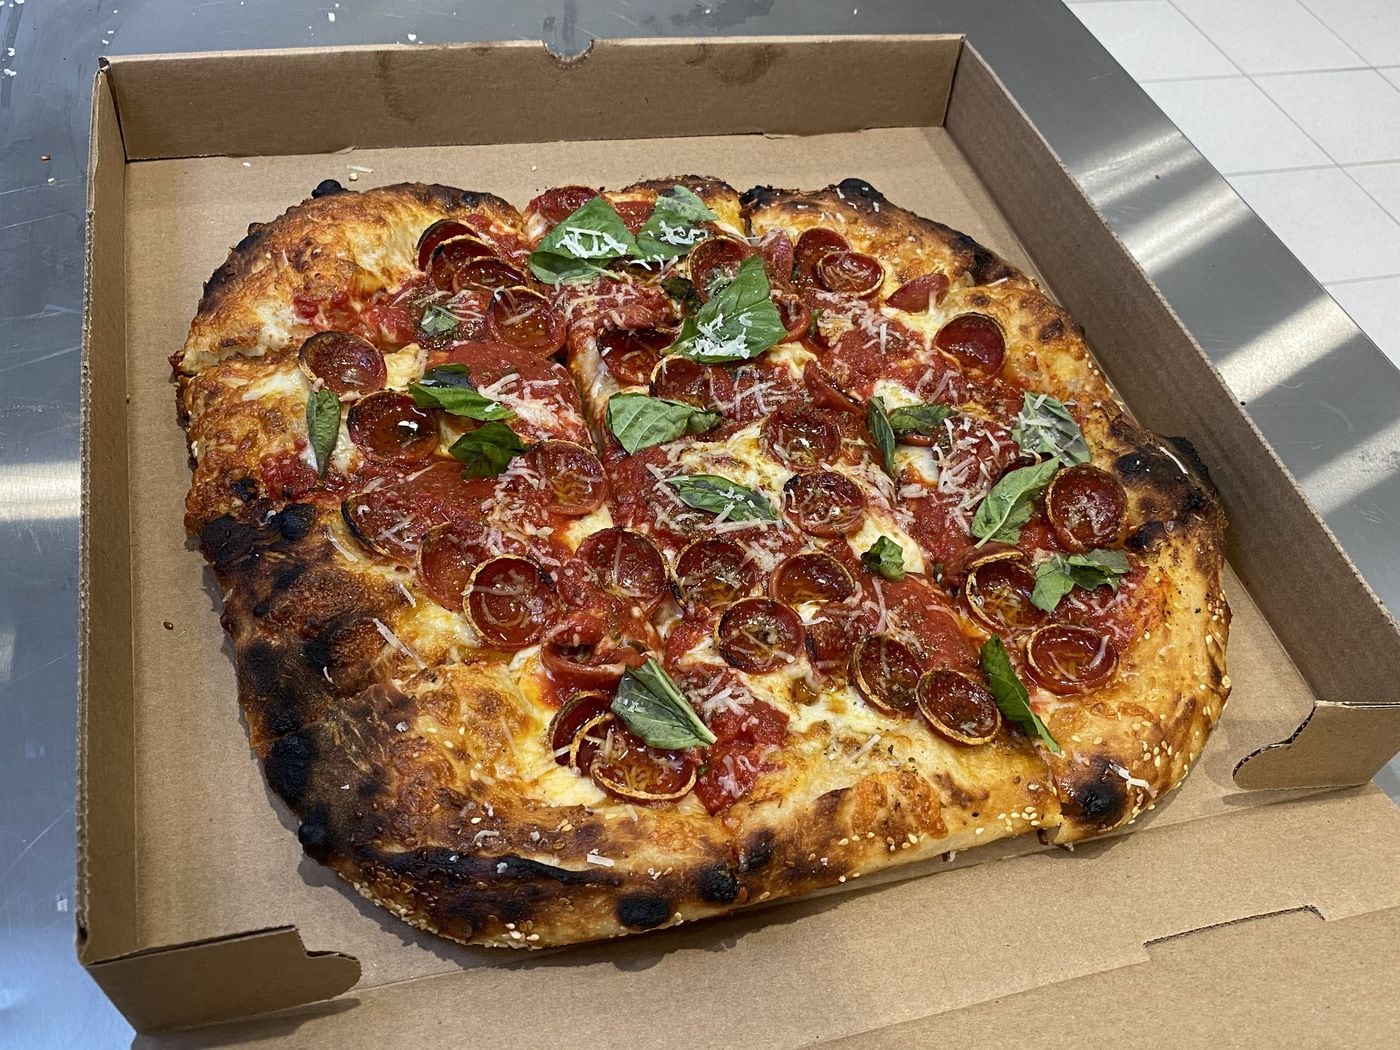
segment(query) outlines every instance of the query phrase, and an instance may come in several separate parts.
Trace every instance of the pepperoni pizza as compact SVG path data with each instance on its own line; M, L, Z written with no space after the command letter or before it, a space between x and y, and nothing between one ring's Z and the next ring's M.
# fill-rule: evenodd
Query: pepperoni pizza
M1227 696L1220 504L1189 444L1148 434L1115 401L1073 321L1026 276L968 237L896 207L857 179L818 192L736 191L713 178L683 177L605 193L574 185L541 193L521 212L493 195L415 184L349 193L333 182L242 240L208 283L183 348L172 357L194 475L185 520L222 584L242 708L270 785L298 816L304 850L406 921L466 943L537 947L657 928L847 881L890 866L1028 832L1061 844L1117 829L1177 785L1200 750Z

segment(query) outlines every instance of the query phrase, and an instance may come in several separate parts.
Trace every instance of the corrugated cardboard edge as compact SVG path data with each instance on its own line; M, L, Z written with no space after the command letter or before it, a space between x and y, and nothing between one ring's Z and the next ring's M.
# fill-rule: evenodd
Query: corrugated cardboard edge
M947 129L1010 220L1071 314L1093 334L1115 325L1170 333L1180 344L1170 356L1179 364L1166 375L1148 363L1118 362L1108 375L1125 399L1156 432L1189 434L1211 465L1231 519L1228 558L1269 618L1270 624L1322 703L1288 740L1245 757L1237 767L1237 783L1247 788L1330 787L1365 784L1400 750L1400 629L1252 420L1240 409L1224 379L1143 270L975 48L967 44L958 63ZM1012 124L977 117L1004 107L1039 145L1038 150L1020 150L1012 137L978 135L982 127ZM1084 270L1078 260L1106 258L1139 274L1139 282L1107 282ZM1265 500L1232 499L1235 477L1248 475L1256 488L1260 477L1278 479ZM1093 249L1066 251L1069 227L1098 233ZM1073 189L1071 195L1049 201L1027 188L1062 180ZM1307 588L1307 602L1293 601L1296 585ZM1259 537L1292 536L1290 543L1260 542ZM1056 166L1053 180L1038 177L1050 163ZM1295 575L1299 563L1310 567L1305 582ZM1249 543L1230 542L1234 535L1250 536ZM1317 609L1329 610L1326 621L1314 615ZM955 104L972 96L973 106Z

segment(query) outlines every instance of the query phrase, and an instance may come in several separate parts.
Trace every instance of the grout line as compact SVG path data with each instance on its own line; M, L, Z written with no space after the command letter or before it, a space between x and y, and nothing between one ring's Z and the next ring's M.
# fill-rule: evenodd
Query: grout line
M1305 76L1344 73L1373 72L1380 76L1377 67L1366 65L1295 70L1274 70L1252 74L1245 74L1261 79L1289 76ZM1387 79L1381 76L1382 81Z
M1231 178L1242 176L1277 174L1299 171L1311 171L1367 167L1378 167L1400 163L1400 155L1395 158L1343 164L1336 162L1321 164L1305 164L1263 169L1256 169L1229 171L1218 169L1221 174Z
M1318 12L1314 10L1307 0L1297 0L1298 4L1323 26L1330 33L1343 43L1346 47L1365 61L1367 68L1376 68L1375 64L1366 59L1364 55L1343 36L1340 31L1329 24Z
M1138 84L1181 82L1195 80L1220 80L1247 79L1247 75L1242 73L1233 73L1229 74L1212 74L1189 76L1158 77L1138 79ZM1113 0L1100 0L1100 2L1113 2Z
M1400 273L1391 273L1362 277L1339 279L1325 282L1324 287L1329 287L1341 285L1349 285L1358 284L1375 281L1390 280L1400 278Z

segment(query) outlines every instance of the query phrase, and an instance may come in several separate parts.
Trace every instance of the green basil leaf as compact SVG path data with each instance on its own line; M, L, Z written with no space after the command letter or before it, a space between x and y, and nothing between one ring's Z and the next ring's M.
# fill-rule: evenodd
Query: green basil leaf
M868 570L892 581L902 580L905 576L902 546L882 534L869 549L861 554L861 561Z
M762 521L777 520L777 516L772 506L764 496L721 476L697 474L677 476L665 479L665 483L672 487L682 502L695 509L724 515L727 521Z
M1014 543L1019 542L1020 530L1030 518L1034 501L1061 465L1058 460L1052 459L1039 464L1011 471L996 484L978 507L971 524L971 533L978 541L977 547L990 540Z
M980 662L989 687L1003 716L1021 727L1028 735L1038 737L1052 754L1059 754L1061 749L1042 720L1031 708L1028 691L1015 672L1003 643L998 636L993 635L983 645L980 652Z
M319 477L324 477L338 439L341 414L341 403L330 389L323 388L309 393L306 406L306 419L308 436L312 447Z
M680 750L712 744L717 740L714 733L704 724L671 678L654 658L649 658L641 667L624 672L610 708L633 732L649 745L658 748Z
M652 213L636 237L639 257L648 260L676 258L686 254L696 244L709 235L709 231L697 224L718 218L695 193L677 184L673 189L659 195Z
M504 422L486 422L480 427L464 434L450 447L450 454L464 465L463 476L469 478L481 478L498 476L514 457L522 453L526 447L512 429Z
M475 389L466 366L459 363L452 363L436 366L428 370L419 382L425 387L459 387L471 389Z
M479 393L472 385L466 368L458 363L431 368L420 381L409 384L409 392L418 406L440 408L452 415L483 421L500 421L514 418L515 414L511 409Z
M687 404L636 393L618 393L609 398L606 409L606 425L630 455L643 449L674 440L686 434L701 434L713 428L721 418L719 413L700 410Z
M880 396L871 397L867 410L867 424L877 448L881 453L883 466L887 474L892 478L897 478L897 468L894 457L896 440L889 414Z
M1056 554L1038 564L1035 571L1036 581L1031 600L1033 604L1047 612L1053 611L1064 596L1075 586L1089 591L1106 584L1116 591L1121 577L1129 571L1131 566L1125 553L1121 551L1098 549L1082 554Z
M933 402L895 408L888 416L890 425L896 437L902 437L908 434L917 434L925 436L934 436L946 420L955 414L954 410L944 405Z
M730 363L754 359L785 336L786 330L770 296L770 289L761 256L752 256L742 262L733 280L717 292L694 313L686 316L676 341L668 350L701 363Z
M420 332L428 336L439 336L455 330L461 323L460 319L449 310L438 304L430 304L425 311L423 316L419 323Z
M1028 392L1024 394L1023 406L1013 426L1012 437L1023 452L1050 456L1067 465L1074 465L1088 462L1092 458L1080 427L1063 404L1050 395Z
M529 257L530 268L537 278L551 284L590 279L605 271L606 265L622 257L637 254L637 244L613 206L602 196L591 199L550 230Z

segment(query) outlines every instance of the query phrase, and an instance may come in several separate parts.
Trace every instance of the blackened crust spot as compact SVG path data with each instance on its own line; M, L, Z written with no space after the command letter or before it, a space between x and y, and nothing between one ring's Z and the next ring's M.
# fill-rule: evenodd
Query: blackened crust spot
M739 873L744 874L755 873L764 869L772 861L773 849L773 835L771 830L763 829L754 833L739 853Z
M316 199L348 192L337 180L331 179L326 179L319 183L311 192L311 198Z
M729 904L735 901L739 894L740 885L737 876L729 867L721 865L700 870L697 879L697 891L701 899L709 903L722 904Z
M1038 340L1044 343L1054 342L1062 337L1065 332L1064 322L1059 318L1055 318L1043 326L1038 333Z
M328 857L331 835L325 807L317 805L309 811L298 828L298 838L305 852L314 859L321 861Z
M1141 477L1150 473L1152 465L1151 461L1145 456L1138 452L1132 452L1119 457L1114 466L1115 471L1123 478L1127 479Z
M1167 535L1165 526L1162 522L1149 521L1129 535L1125 542L1125 547L1136 553L1145 553L1163 541Z
M1128 806L1126 783L1108 764L1104 758L1094 758L1087 769L1070 783L1064 807L1077 822L1087 827L1103 830L1109 829L1120 823L1126 814Z
M742 213L748 215L753 211L768 206L782 192L769 185L754 187L740 193L739 197Z
M201 532L200 541L203 554L216 570L224 571L241 564L254 555L258 547L259 529L239 522L230 515L223 515L208 523Z
M259 487L255 479L248 477L242 477L232 482L230 488L234 495L242 502L251 503L258 497Z
M306 733L297 732L280 737L274 741L266 757L264 765L266 779L270 787L290 805L295 806L304 798L309 786L311 768L317 758L317 747Z
M240 253L251 248L256 242L258 238L258 230L250 228L249 233L239 240L235 245L233 249L234 253Z
M634 893L622 897L617 903L616 912L619 924L634 929L642 930L655 928L663 923L670 917L671 911L670 903L666 898L647 893Z
M885 202L886 198L868 182L855 178L848 178L841 181L836 187L845 197L856 197L871 201Z
M303 538L311 531L316 519L316 508L310 504L291 504L282 510L275 518L277 526L284 539L294 542Z

